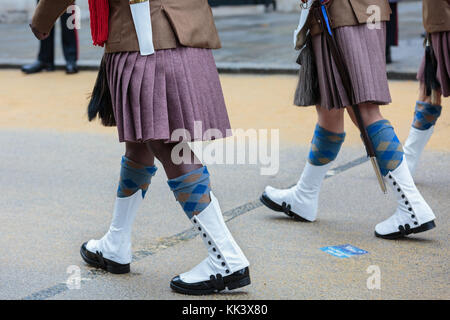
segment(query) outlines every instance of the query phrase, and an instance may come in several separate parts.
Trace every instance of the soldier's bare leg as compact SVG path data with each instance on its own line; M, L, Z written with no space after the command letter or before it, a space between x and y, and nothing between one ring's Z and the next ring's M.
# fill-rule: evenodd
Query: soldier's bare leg
M344 133L344 115L345 109L334 109L328 110L325 108L318 106L316 106L317 113L318 117L318 122L319 126L329 131L337 133Z

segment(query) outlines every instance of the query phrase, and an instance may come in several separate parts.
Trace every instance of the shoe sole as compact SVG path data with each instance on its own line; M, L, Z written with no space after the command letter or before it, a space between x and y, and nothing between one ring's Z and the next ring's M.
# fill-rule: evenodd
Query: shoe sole
M113 265L114 262L108 259L104 259L106 265L104 266L99 263L99 262L88 257L86 255L84 252L83 247L81 247L80 252L80 254L83 260L88 264L93 267L105 270L106 271L113 274L125 274L130 272L130 264L118 266L117 265Z
M218 293L222 292L214 288L202 290L192 290L180 287L171 282L170 285L171 289L178 293L184 294L187 295L198 295L196 296L205 295L209 295ZM231 291L240 288L250 285L251 283L250 277L248 276L237 281L229 283L225 285L225 288Z
M33 74L39 73L44 71L47 72L54 72L55 70L55 68L44 68L44 69L37 71L30 72L23 70L21 70L23 73L28 75Z
M287 212L285 212L281 206L270 199L265 192L261 195L260 200L265 206L274 211L283 213L287 215L288 217L292 218L297 221L304 222L310 222L297 214L291 211Z
M434 229L436 225L433 219L432 221L426 223L421 225L418 227L411 229L408 231L405 230L402 234L402 232L397 232L385 235L382 235L378 234L375 230L375 236L379 238L390 240L394 240L403 238L411 234L415 234L420 233Z

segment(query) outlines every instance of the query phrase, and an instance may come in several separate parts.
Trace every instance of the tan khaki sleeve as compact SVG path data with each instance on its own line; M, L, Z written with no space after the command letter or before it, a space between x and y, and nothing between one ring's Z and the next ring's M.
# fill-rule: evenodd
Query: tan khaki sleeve
M389 21L392 12L388 0L349 0L353 9L353 11L359 23L362 24L367 23L369 18L372 13L368 12L368 8L373 5L380 9L380 21Z
M56 21L64 12L69 6L73 4L75 0L40 0L36 9L33 16L32 22L32 26L42 33L49 33Z

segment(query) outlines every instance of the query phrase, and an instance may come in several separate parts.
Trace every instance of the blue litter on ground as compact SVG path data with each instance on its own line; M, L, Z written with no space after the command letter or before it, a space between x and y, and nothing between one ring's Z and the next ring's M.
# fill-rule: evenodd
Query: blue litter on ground
M337 257L342 258L349 258L349 257L361 255L368 254L369 252L358 248L348 244L344 245L336 246L331 246L320 248L322 251Z

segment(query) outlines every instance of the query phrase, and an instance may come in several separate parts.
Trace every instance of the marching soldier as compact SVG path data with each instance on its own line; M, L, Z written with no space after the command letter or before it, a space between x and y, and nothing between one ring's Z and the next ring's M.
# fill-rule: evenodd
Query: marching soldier
M420 82L420 91L419 98L416 104L414 118L410 132L405 144L405 155L411 173L414 174L421 155L426 145L430 139L434 131L435 125L441 114L442 109L441 102L442 94L445 98L450 96L450 0L423 0L423 16L424 26L427 33L427 39L428 45L417 77Z
M84 243L81 248L82 258L89 264L117 274L129 272L132 259L131 242L131 231L134 217L148 191L151 180L157 170L154 164L155 157L160 160L168 178L168 184L182 208L194 226L199 231L208 251L208 257L191 270L172 279L170 285L173 290L187 294L210 294L226 288L230 290L250 285L249 263L225 224L218 201L211 190L210 178L207 168L200 163L186 143L195 139L196 123L200 123L205 133L201 139L208 140L214 138L206 134L211 128L225 137L230 126L217 69L211 50L220 48L220 42L207 0L151 0L114 0L89 0L94 44L106 45L106 50L89 108L89 115L92 120L98 114L104 125L117 125L120 142L126 143L126 152L122 159L120 178L112 221L109 231L100 239ZM58 17L74 0L41 0L36 10L32 24L32 29L39 39L44 39ZM172 158L172 152L179 142L183 144L183 159L190 159L177 165ZM184 132L184 138L174 137L174 132Z
M267 186L260 200L270 209L281 212L301 220L316 221L320 189L325 176L339 152L345 138L344 125L344 110L348 111L352 119L367 136L375 151L377 162L382 175L380 181L388 184L396 196L398 205L394 215L375 226L375 236L387 239L396 239L414 233L424 232L435 227L435 215L416 188L405 160L403 149L391 123L382 116L379 105L388 105L391 101L386 72L385 52L386 44L386 23L391 12L387 0L321 0L313 1L302 0L303 4L302 16L300 22L305 21L304 26L300 25L296 34L296 47L300 48L307 43L300 56L301 68L299 86L296 95L296 104L305 106L316 104L318 119L307 163L296 186L286 191ZM374 5L379 8L379 21L374 21L369 7ZM308 39L308 30L313 39ZM313 56L308 59L308 51ZM315 60L315 65L308 66ZM345 70L348 76L344 73L340 70ZM359 120L355 111L360 115Z
M66 62L66 74L74 74L78 72L77 64L79 47L78 32L76 28L69 28L68 22L72 15L72 13L68 13L65 11L61 16L60 20L61 24L61 35L63 51ZM31 74L40 72L44 70L49 71L54 71L55 32L53 27L47 38L40 41L40 48L37 61L31 64L22 66L22 71L27 74Z

